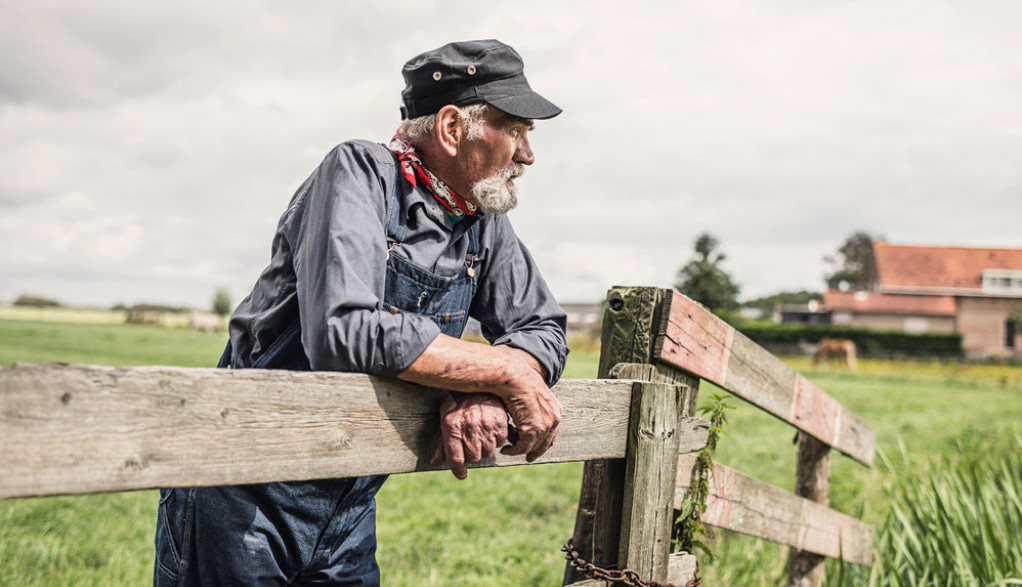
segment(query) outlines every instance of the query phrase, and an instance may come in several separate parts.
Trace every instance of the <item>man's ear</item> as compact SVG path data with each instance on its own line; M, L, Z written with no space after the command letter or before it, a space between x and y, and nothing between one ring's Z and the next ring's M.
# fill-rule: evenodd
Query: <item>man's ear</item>
M456 157L464 132L464 126L463 117L461 111L457 106L451 105L446 105L438 111L435 131L438 143L443 151L450 157Z

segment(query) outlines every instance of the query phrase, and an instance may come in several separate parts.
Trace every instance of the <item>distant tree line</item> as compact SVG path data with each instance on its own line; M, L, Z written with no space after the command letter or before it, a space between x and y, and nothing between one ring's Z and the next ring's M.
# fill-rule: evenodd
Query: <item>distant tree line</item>
M170 313L183 313L190 312L191 308L187 306L175 306L151 303L139 303L128 306L122 303L118 303L110 309L117 311L136 312L150 312L157 313L161 312Z
M62 307L61 303L55 300L39 296L25 294L21 294L12 304L16 306L22 306L43 308L50 307Z

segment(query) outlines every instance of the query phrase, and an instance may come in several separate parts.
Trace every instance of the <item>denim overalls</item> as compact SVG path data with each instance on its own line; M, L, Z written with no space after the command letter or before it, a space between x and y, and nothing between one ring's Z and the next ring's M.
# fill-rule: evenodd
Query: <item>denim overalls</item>
M156 538L154 585L287 585L291 584L380 585L380 574L375 558L375 496L387 476L364 477L236 486L161 489ZM454 277L443 277L417 266L392 251L402 244L408 222L400 198L404 181L398 163L398 173L388 203L388 254L383 309L392 312L409 312L429 317L448 335L460 337L467 321L469 307L476 291L477 271L473 266L479 251L477 218L467 218L469 245L465 264ZM300 323L297 319L254 364L253 368L310 370L302 345ZM230 366L231 349L229 342L219 366Z

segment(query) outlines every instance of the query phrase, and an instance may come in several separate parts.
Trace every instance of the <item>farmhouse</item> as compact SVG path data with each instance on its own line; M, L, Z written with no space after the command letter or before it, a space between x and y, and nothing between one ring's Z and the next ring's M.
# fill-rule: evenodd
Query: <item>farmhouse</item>
M560 303L566 314L568 334L582 336L595 339L599 338L601 323L602 307L601 303L574 302Z
M961 333L964 352L971 357L1022 356L1022 337L1017 326L1022 317L1022 249L1006 249L899 245L876 241L873 246L877 270L867 290L854 292L829 291L824 294L824 304L834 324L917 333Z

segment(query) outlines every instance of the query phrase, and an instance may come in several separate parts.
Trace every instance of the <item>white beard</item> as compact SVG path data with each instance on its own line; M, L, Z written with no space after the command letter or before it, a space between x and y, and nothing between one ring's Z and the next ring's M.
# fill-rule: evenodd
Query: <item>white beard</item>
M479 208L488 213L499 215L505 214L517 205L517 188L512 181L524 173L524 165L520 163L511 163L493 176L476 182L471 188L472 195Z

